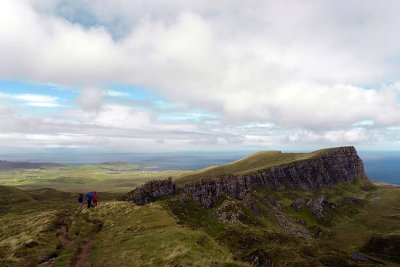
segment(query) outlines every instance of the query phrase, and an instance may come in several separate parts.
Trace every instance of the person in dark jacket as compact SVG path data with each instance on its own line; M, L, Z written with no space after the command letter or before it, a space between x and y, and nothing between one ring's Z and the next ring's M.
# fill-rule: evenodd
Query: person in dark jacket
M82 211L83 207L84 198L83 193L80 193L79 197L78 198L78 202L80 206L80 211Z
M93 198L93 192L88 192L86 195L87 204L87 208L90 209L92 207L93 203L92 204Z

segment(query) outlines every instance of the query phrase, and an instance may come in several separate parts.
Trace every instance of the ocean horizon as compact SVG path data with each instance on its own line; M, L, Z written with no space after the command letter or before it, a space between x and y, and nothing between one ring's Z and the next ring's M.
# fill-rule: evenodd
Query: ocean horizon
M160 171L169 170L196 170L211 166L219 166L242 158L256 151L203 152L185 152L163 153L117 153L95 152L74 152L70 151L61 153L56 152L52 153L45 152L37 153L16 153L0 154L0 160L35 162L50 162L75 165L84 164L95 164L107 162L120 161L145 165L158 166L154 170ZM358 151L359 155L363 160L366 173L371 180L400 185L400 151Z

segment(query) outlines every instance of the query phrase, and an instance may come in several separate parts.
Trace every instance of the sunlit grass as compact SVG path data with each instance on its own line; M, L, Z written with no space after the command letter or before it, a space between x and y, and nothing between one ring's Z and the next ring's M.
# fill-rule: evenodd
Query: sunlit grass
M156 179L164 179L170 176L174 177L186 173L185 171L161 171L161 172L144 169L137 170L141 165L129 164L112 165L104 164L96 164L92 165L81 165L73 166L51 167L40 169L33 169L0 171L0 185L4 185L28 189L42 188L46 187L68 192L102 191L105 192L124 193L130 191L137 186L144 183L149 180Z

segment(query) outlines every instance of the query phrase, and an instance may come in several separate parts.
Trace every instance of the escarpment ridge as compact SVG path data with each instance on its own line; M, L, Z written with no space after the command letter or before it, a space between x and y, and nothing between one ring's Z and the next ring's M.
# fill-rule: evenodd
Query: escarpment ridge
M355 177L368 179L365 173L363 163L353 146L319 150L309 153L283 153L275 151L259 152L235 162L219 167L213 167L198 171L176 180L151 181L127 194L126 199L139 205L143 205L156 200L182 193L190 196L197 202L207 208L214 206L217 197L223 193L238 200L248 192L260 187L270 189L297 189L308 190L333 188L338 182L351 183Z

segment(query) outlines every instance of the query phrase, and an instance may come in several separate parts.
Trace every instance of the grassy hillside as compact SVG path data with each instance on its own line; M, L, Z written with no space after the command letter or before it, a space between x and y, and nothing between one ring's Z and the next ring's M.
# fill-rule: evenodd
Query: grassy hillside
M111 202L103 205L89 215L93 218L102 218L105 222L102 230L95 239L91 257L94 266L215 266L219 266L231 264L235 266L249 266L246 264L235 261L227 248L219 244L212 238L204 232L199 230L192 230L179 224L177 220L171 213L168 208L161 203L157 203L141 207L135 206L129 203L117 202Z
M78 266L87 263L97 266L247 266L251 264L278 266L379 266L373 263L357 260L351 254L356 251L392 266L396 266L398 257L395 250L391 255L382 255L385 251L375 244L384 244L389 248L393 247L391 242L398 242L392 236L399 233L400 188L380 187L376 190L362 190L364 181L360 179L351 184L340 184L336 189L317 191L288 190L276 191L259 189L239 201L222 195L215 208L205 209L190 199L181 196L140 207L127 202L113 201L102 201L96 209L78 212L74 197L65 199L67 193L49 189L25 191L7 187L0 187L2 194L14 200L6 203L3 197L0 209L0 266L25 266L43 264L42 266ZM327 220L318 218L305 208L295 212L290 203L299 198L310 199L322 194L337 205L336 209L326 213ZM298 237L305 230L311 234L307 237Z
M75 198L63 198L67 193L53 190L48 194L42 194L49 189L41 190L25 191L9 187L1 187L2 197L14 200L10 202L2 202L0 209L0 266L85 266L90 263L94 266L220 266L248 266L248 264L236 261L232 257L228 249L218 243L203 231L192 230L178 223L176 218L165 204L159 203L142 207L138 207L130 203L110 200L100 202L97 208L90 210L85 209L80 214ZM35 199L38 195L42 196L39 201Z
M177 179L177 181L182 183L190 181L203 177L217 177L228 173L238 175L246 174L251 173L268 168L274 166L301 160L310 159L316 156L330 150L328 149L323 149L308 153L283 153L279 151L263 151L255 153L241 159L225 165L221 166L210 167L197 171L191 172L187 174L180 175Z
M9 205L26 202L28 201L32 201L33 199L31 195L25 191L21 190L17 188L6 186L1 186L0 184L0 207L5 207L3 206Z

